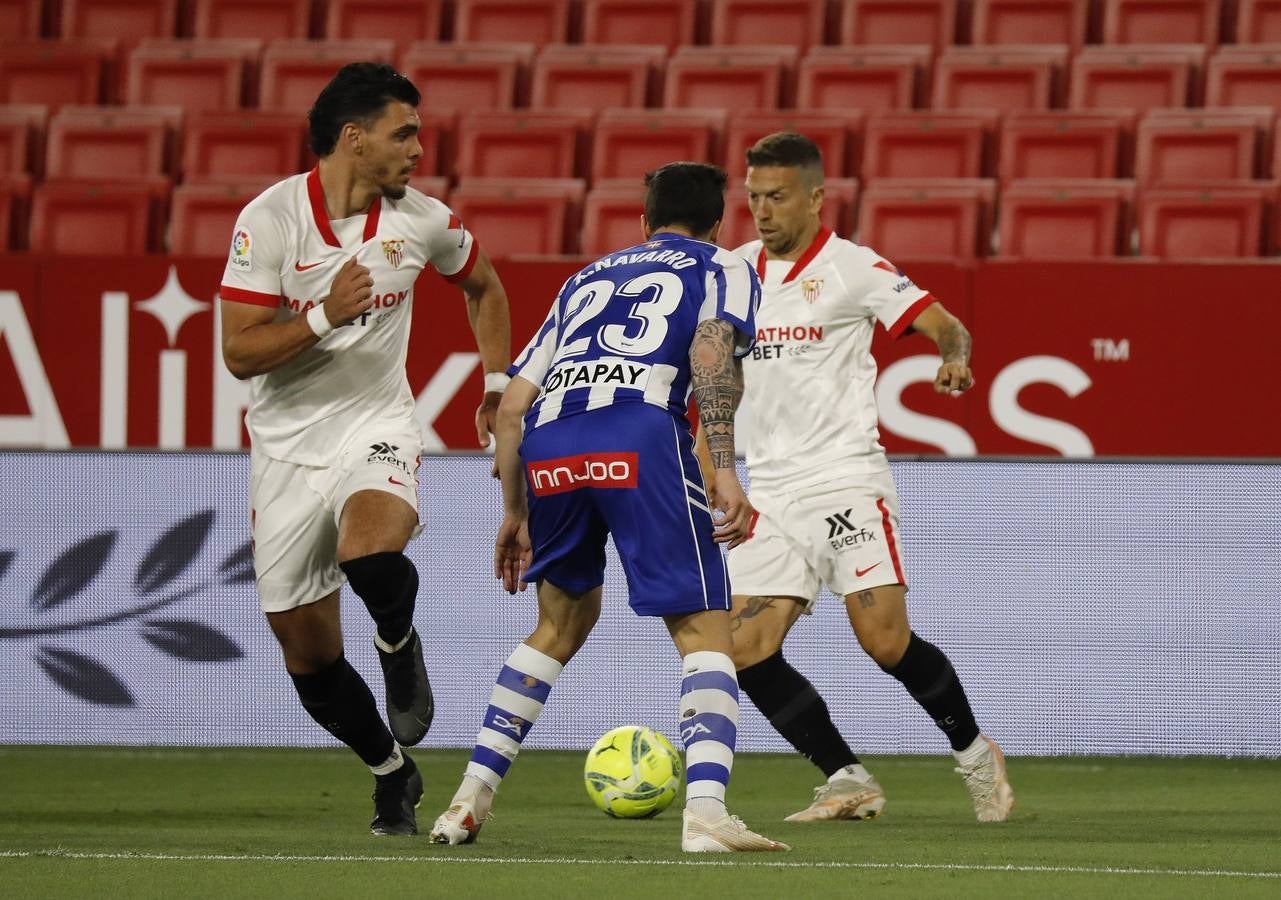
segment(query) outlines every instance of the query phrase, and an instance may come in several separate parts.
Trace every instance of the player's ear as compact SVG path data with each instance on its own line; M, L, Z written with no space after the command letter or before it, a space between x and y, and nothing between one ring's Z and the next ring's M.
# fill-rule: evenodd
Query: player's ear
M652 237L653 231L645 214L641 213L641 225L644 238L647 240Z
M718 220L712 227L707 234L706 241L713 244L717 243L723 220Z
M353 122L349 122L344 124L340 135L341 139L350 148L353 153L358 154L363 152L364 133L360 126Z

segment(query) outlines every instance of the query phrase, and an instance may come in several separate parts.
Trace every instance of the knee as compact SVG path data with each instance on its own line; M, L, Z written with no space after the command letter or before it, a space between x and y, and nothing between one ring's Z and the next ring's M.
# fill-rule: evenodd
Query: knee
M907 648L912 633L905 623L901 626L897 624L859 630L857 637L861 647L882 670L892 668L900 662Z
M740 628L731 632L732 642L731 656L736 670L742 670L755 665L778 653L781 649L782 641L774 639L773 635L766 635L757 630L748 631Z
M526 643L563 664L567 663L582 646L596 623L596 616L589 617L577 617L567 620L541 620Z

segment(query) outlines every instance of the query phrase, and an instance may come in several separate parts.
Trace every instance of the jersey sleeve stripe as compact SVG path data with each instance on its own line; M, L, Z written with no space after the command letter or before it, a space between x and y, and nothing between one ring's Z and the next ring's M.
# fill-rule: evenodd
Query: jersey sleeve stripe
M474 266L477 259L479 247L478 242L473 235L471 248L467 260L457 272L450 274L441 273L445 280L451 283L457 283L466 279L470 274Z
M930 305L937 301L931 294L926 293L903 312L888 330L889 335L893 338L898 338L903 336L909 331L914 320Z
M267 307L275 307L280 305L282 296L258 292L221 284L219 293L221 299L231 301Z

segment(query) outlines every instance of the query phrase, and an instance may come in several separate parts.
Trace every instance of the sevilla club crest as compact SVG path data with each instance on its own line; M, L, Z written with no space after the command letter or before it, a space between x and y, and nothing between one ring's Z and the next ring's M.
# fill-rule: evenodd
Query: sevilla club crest
M381 240L382 250L384 255L393 268L399 268L403 258L403 239Z
M814 304L819 298L824 285L824 280L820 278L806 278L800 283L804 298L808 304Z

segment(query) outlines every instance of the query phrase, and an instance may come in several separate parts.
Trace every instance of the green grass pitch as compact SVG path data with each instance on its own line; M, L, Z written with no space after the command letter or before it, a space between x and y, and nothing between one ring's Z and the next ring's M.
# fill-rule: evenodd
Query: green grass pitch
M580 753L526 751L513 768L478 843L465 847L433 847L423 838L376 838L369 835L371 776L343 751L68 748L0 748L0 896L27 899L50 897L327 897L614 898L1003 897L1281 897L1281 761L1147 758L1009 758L1009 771L1018 801L1009 823L978 825L949 757L878 757L867 760L889 795L882 818L862 823L783 824L781 818L807 802L818 772L797 756L743 754L736 762L730 790L731 808L759 831L794 845L792 853L694 856L679 852L679 802L654 820L612 821L592 807L582 786ZM418 818L424 833L451 795L467 758L462 751L417 751L427 787Z

